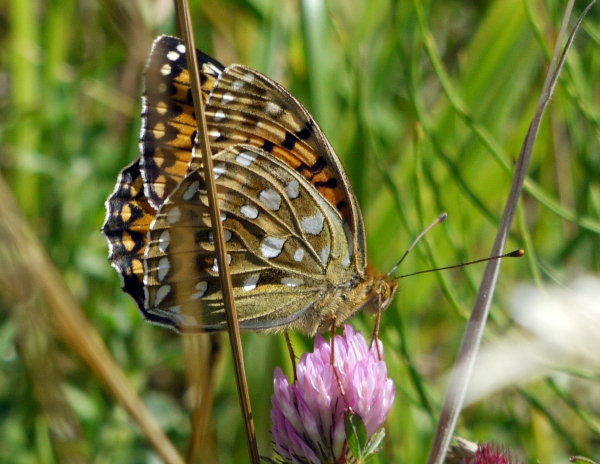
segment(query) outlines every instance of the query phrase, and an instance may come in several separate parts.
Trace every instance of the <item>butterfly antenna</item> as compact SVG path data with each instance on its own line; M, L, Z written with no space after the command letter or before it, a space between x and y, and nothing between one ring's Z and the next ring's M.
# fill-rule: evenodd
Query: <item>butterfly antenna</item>
M395 272L406 257L412 250L425 234L435 226L446 220L448 216L446 212L444 212L438 216L435 221L434 221L418 235L411 245L398 262L387 274L388 277Z
M437 268L428 270L420 271L413 273L405 275L397 276L396 279L398 279L412 276L425 273L457 268L478 263L495 260L495 259L506 258L522 257L525 253L524 249L520 249L501 255L499 255L480 259L468 262L445 267Z

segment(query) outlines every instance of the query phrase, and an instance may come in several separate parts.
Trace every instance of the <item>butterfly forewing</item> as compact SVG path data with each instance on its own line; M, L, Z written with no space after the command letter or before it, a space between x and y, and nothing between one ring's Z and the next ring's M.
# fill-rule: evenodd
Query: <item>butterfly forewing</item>
M164 36L155 41L144 75L145 88L143 97L142 124L140 143L142 173L145 179L146 195L153 206L158 207L187 173L192 155L193 142L196 135L196 125L190 81L184 44L178 39L172 37ZM224 67L219 63L201 52L197 51L198 62L201 67L202 93L206 99Z

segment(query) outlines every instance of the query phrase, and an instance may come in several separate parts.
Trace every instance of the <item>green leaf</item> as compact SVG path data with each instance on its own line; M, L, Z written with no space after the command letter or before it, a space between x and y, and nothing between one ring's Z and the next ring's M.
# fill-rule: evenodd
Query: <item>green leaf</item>
M581 456L574 456L570 458L570 461L576 463L593 464L597 464L596 462L588 458Z
M385 433L385 429L381 428L381 429L374 433L374 434L368 442L365 451L365 458L371 458L379 451L381 443L386 434Z
M358 462L363 462L368 440L366 427L365 427L364 423L358 414L345 411L345 429L349 448L354 458L356 458Z
M367 430L361 417L357 413L352 414L345 412L345 427L348 445L353 457L361 464L371 460L379 450L381 442L385 436L385 431L383 428L378 431L369 439L367 434Z

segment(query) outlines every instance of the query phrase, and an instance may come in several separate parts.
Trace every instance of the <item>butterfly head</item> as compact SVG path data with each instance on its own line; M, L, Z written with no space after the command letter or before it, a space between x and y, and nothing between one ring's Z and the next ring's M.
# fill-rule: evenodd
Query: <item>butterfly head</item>
M398 281L385 275L377 275L372 278L372 288L369 300L364 307L364 310L371 314L375 314L379 311L383 311L390 305L394 297L398 285Z
M334 325L339 326L345 321L363 310L371 314L375 314L386 309L392 301L398 285L396 279L371 271L373 270L367 267L367 272L363 275L352 280L348 286L340 287L329 294L315 319L318 326L313 326L312 330L303 331L308 334L313 335L318 332L322 333L331 330L332 321L336 321Z

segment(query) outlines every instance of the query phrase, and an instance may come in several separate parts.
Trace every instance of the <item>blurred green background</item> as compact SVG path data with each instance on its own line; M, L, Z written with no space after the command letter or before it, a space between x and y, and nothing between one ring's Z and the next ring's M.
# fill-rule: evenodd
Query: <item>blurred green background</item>
M235 61L257 69L283 84L308 107L344 162L358 196L366 222L370 259L382 272L392 268L421 229L444 210L450 218L431 232L400 267L403 274L488 256L511 182L511 171L536 106L566 2L556 0L436 1L208 0L191 2L198 47L227 65ZM150 1L0 0L0 167L26 217L94 327L173 442L184 454L191 431L180 337L172 331L144 323L107 260L107 244L100 231L104 218L104 201L112 191L119 171L138 155L141 72L155 35L175 32L173 6L169 0ZM504 261L485 342L518 330L506 311L511 289L521 282L563 281L580 272L598 274L600 263L600 78L599 9L595 6L580 32L540 130L526 190L507 249L526 248L526 258ZM484 266L475 266L403 279L394 303L382 317L382 334L390 373L398 391L379 462L417 463L425 461L444 393L444 375L452 366ZM544 380L499 392L465 410L456 432L472 440L501 442L518 450L525 462L559 463L573 454L600 457L599 372L598 368L567 376L557 371L558 383ZM58 340L53 349L66 399L83 429L82 455L97 463L160 462L134 423L75 353ZM19 310L0 297L0 461L10 463L57 463L45 418L36 403L35 379L28 372L19 349ZM274 366L281 365L291 373L283 336L243 334L244 349L251 366L248 375L261 455L271 455L269 410ZM210 455L222 462L248 462L228 346L225 342L216 387ZM351 322L369 334L375 320L361 315ZM298 352L310 349L312 341L294 336ZM577 1L577 13L586 5Z

